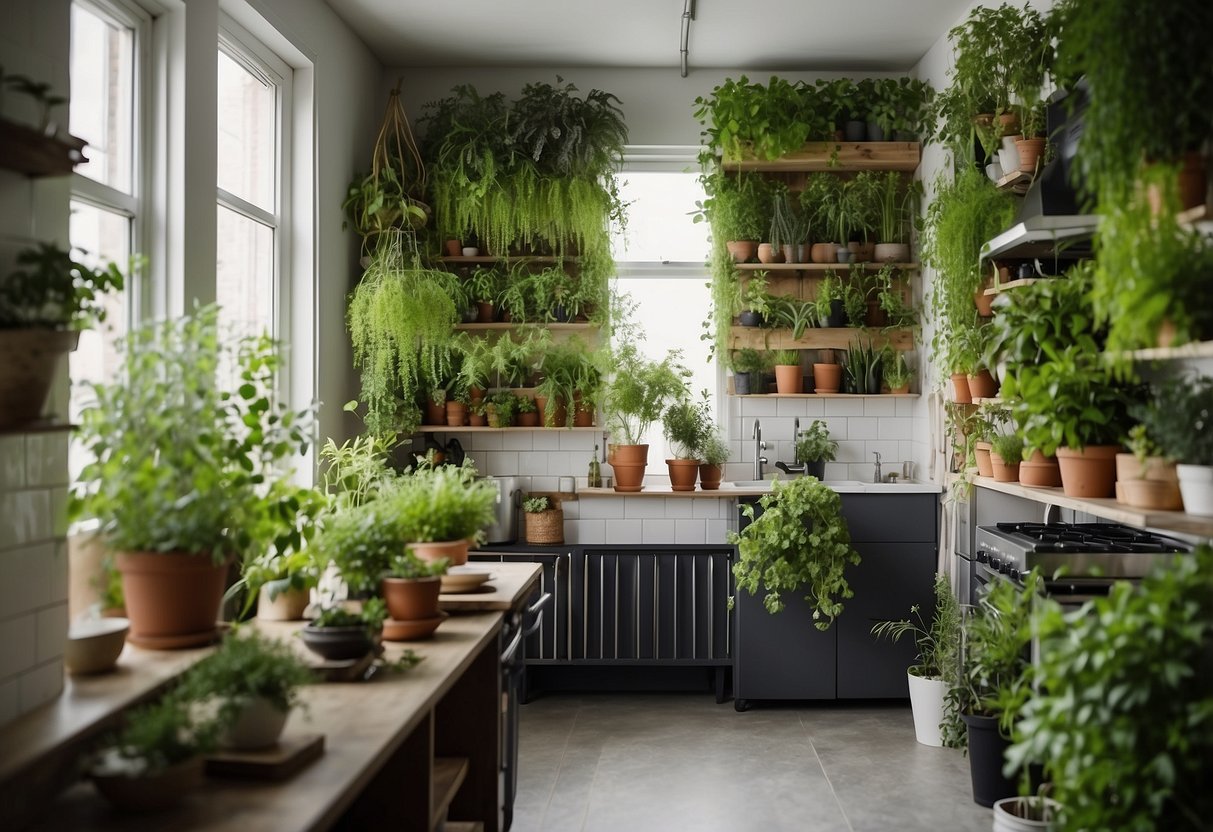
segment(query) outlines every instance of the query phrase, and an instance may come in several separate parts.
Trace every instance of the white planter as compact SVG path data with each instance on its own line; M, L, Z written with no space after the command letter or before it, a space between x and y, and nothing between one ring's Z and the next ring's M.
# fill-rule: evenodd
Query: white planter
M269 700L260 697L248 701L243 710L221 739L220 743L223 747L242 750L253 750L265 748L275 745L282 733L290 712L277 709Z
M1178 464L1177 470L1184 508L1187 513L1213 517L1213 466Z
M940 728L940 724L943 720L945 699L948 685L942 680L923 678L908 672L909 690L917 742L928 746L939 747L943 745Z
M1055 800L1044 798L1046 808L1045 813L1046 820L1028 820L1011 813L1011 807L1022 805L1021 802L1038 802L1041 798L1010 797L996 801L993 807L993 832L1038 832L1042 830L1051 830L1053 826L1053 816L1058 805Z

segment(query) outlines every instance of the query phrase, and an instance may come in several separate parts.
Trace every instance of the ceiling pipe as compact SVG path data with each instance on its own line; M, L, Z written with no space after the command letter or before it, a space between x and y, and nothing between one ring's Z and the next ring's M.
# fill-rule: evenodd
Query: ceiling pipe
M695 0L684 0L684 8L681 20L680 59L681 69L681 77L686 78L688 74L688 53L690 24L695 18Z

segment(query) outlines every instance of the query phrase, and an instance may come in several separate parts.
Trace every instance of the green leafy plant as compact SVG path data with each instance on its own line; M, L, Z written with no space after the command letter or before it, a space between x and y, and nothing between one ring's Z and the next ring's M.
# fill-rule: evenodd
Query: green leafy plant
M841 281L841 299L843 303L848 325L855 328L862 328L866 325L868 306L868 287L864 278L863 266L853 263L849 280Z
M681 363L681 352L673 351L660 361L651 360L644 356L634 342L626 342L614 352L610 359L615 371L604 391L609 424L620 444L637 445L654 422L660 418L667 402L686 397L685 380L690 374Z
M771 353L771 361L774 366L789 366L793 365L800 366L800 356L797 350L791 349L789 350L776 350Z
M772 199L771 223L768 238L771 245L777 248L787 245L795 245L803 243L808 237L810 229L807 219L800 214L789 195L786 187L775 187Z
M477 478L473 467L439 466L431 469L421 468L398 480L396 488L380 500L395 517L394 525L403 541L410 542L448 541L465 539L482 541L484 528L492 522L497 491L491 482Z
M586 343L579 338L573 337L555 344L544 351L540 365L543 378L535 390L536 395L547 397L547 411L544 415L544 425L555 426L555 417L559 404L564 403L567 414L565 426L571 427L575 416L573 405L576 396L583 406L593 405L599 398L602 380L598 362Z
M705 465L722 465L730 459L731 452L728 444L714 425L698 448L696 454Z
M17 253L15 261L19 267L0 282L0 329L35 328L60 328L85 329L106 319L106 309L100 297L106 293L123 289L125 278L114 262L96 270L52 243L40 243Z
M821 237L823 242L838 231L838 206L842 199L843 183L839 177L830 173L821 172L810 174L800 195L800 204L812 228L819 229L816 236ZM846 239L835 237L831 241L846 243Z
M991 437L992 450L1000 456L1005 464L1013 465L1021 462L1023 458L1024 446L1023 440L1018 434L996 434Z
M242 628L227 635L219 649L193 667L184 678L182 686L192 700L203 701L212 698L219 701L218 718L223 724L230 725L253 699L265 699L279 712L286 712L300 704L299 687L313 681L312 673L290 646L266 637L255 630L245 633Z
M109 739L91 767L94 773L135 777L151 776L214 749L224 726L218 719L201 715L182 694L173 692L150 704L140 706L126 713L124 729Z
M1046 350L1058 351L1071 344L1080 345L1087 353L1103 352L1107 338L1106 329L1097 325L1089 306L1088 296L1092 285L1092 268L1089 264L1072 267L1063 278L1042 281L1015 289L1013 299L998 298L995 302L997 312L990 325L992 336L987 353L983 358L987 364L993 364L995 358L1005 361L1011 374L1015 374L1021 367L1035 365L1047 357Z
M915 369L907 362L905 353L894 350L886 350L883 356L883 380L892 389L902 388L910 384L915 376Z
M948 574L936 573L934 585L935 605L930 624L924 622L918 605L912 606L910 612L916 617L916 622L908 619L879 622L870 629L873 636L890 638L895 643L908 634L913 636L918 652L917 663L908 669L911 674L927 679L954 681L959 663L961 640L961 609L955 594L952 590Z
M722 242L745 240L758 242L770 226L772 208L771 185L758 174L743 173L728 175L718 171L701 177L707 197L700 205L700 211L696 213L695 221L709 220L713 238Z
M770 303L773 322L778 326L786 327L791 330L793 338L799 340L807 329L813 325L818 319L817 307L815 301L803 301L791 296L779 296L771 299Z
M760 351L750 348L744 348L731 353L731 368L738 373L760 373L770 369L773 365L770 354L764 351Z
M836 301L843 301L845 297L844 281L833 269L824 273L823 279L818 288L814 301L819 324L824 327L832 311L832 304Z
M1006 758L1011 767L1042 760L1060 806L1054 827L1059 830L1110 829L1144 832L1157 829L1200 830L1213 814L1213 795L1207 787L1208 761L1213 754L1213 700L1209 693L1207 671L1213 638L1213 552L1206 544L1155 569L1139 586L1117 581L1106 598L1098 598L1078 610L1064 613L1056 604L1047 605L1038 619L1039 659L1031 678L1038 691L1025 705Z
M795 459L796 463L811 462L832 462L836 457L838 443L830 437L829 429L822 420L814 420L807 429L802 429L796 438L795 447Z
M701 400L695 403L687 398L680 398L667 407L662 417L665 437L670 443L671 452L676 459L698 459L700 450L714 433L715 427L711 417L708 390L703 390Z
M91 385L95 401L81 415L80 442L93 461L83 469L69 509L73 518L96 518L107 547L112 550L209 554L218 562L229 556L254 557L272 546L280 552L299 548L303 537L300 492L290 484L287 462L310 445L311 410L291 411L272 394L280 362L276 344L266 336L245 338L233 344L220 338L217 307L211 306L179 319L148 325L132 332L125 342L122 370L116 382ZM234 368L234 384L218 375L224 368Z
M1213 379L1205 376L1182 376L1165 380L1154 388L1152 394L1131 407L1131 412L1141 423L1149 437L1157 445L1161 455L1172 460L1193 465L1213 465Z
M885 243L909 243L914 221L917 216L917 206L921 193L921 184L917 182L905 183L899 173L891 171L882 173L873 173L872 195L875 205L876 232L877 241Z
M739 534L730 531L729 542L738 547L738 561L732 566L738 589L754 594L764 591L764 607L772 614L781 611L785 604L781 594L785 592L803 592L813 609L814 627L826 631L843 609L843 601L853 595L845 576L846 566L860 563L860 556L851 545L849 531L841 512L841 499L836 492L809 476L788 481L773 482L771 493L760 498L761 515L756 518L753 505L746 504L741 509L752 522Z
M370 639L376 639L388 614L383 598L373 597L362 602L360 608L352 610L336 605L323 608L308 625L314 628L364 627Z
M727 159L737 159L747 155L760 159L775 159L801 147L811 133L821 130L813 124L814 115L802 105L805 87L772 75L766 86L751 82L743 75L736 79L727 79L713 89L710 97L696 97L694 116L705 128L703 132L711 152L722 155Z
M388 563L384 576L391 578L407 580L416 580L441 576L447 573L449 566L449 561L445 558L439 558L433 561L425 561L419 558L410 549L393 556Z
M523 504L523 510L528 513L541 513L550 510L551 506L548 497L544 496L534 496L524 499Z

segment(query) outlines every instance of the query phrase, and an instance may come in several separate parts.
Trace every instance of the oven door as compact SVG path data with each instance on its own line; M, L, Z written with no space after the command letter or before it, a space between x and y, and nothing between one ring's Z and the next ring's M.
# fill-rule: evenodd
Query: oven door
M1067 610L1079 608L1089 601L1099 597L1106 597L1117 582L1125 579L1116 579L1081 577L1046 578L1043 582L1043 594L1055 601ZM980 604L994 581L1010 581L1022 589L1023 585L1021 580L1011 578L991 568L987 563L972 562L972 580L973 604Z

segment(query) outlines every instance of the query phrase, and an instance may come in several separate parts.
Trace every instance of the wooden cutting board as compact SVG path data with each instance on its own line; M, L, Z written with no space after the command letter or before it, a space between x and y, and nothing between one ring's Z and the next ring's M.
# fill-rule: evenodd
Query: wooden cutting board
M267 749L252 751L223 749L206 756L206 771L208 775L246 779L277 781L288 779L324 754L324 735L319 734L284 735L277 745Z

